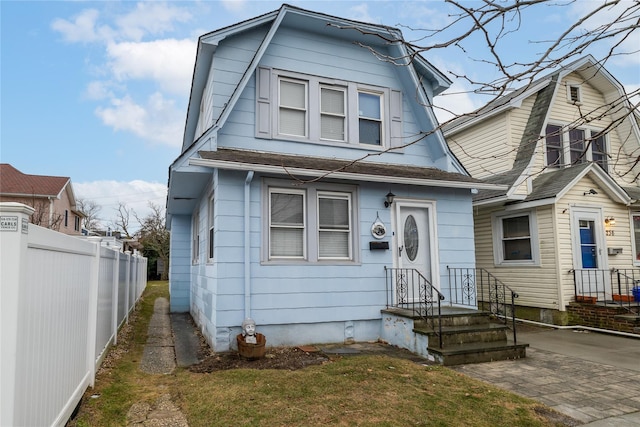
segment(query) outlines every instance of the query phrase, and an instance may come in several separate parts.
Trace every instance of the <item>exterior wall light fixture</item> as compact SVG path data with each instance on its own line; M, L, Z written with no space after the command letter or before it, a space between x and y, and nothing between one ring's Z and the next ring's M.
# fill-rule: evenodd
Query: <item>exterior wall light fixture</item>
M605 225L610 226L615 226L615 224L616 222L614 217L606 217L605 220Z
M386 208L390 207L393 203L395 196L393 193L389 192L385 197L385 200L384 205Z

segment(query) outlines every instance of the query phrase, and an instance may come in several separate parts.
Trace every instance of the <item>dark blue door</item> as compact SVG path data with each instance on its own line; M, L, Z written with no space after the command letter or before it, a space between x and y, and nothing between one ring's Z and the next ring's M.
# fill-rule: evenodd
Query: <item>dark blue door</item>
M595 221L580 220L580 241L582 264L582 268L598 268L597 255L597 248L595 234Z

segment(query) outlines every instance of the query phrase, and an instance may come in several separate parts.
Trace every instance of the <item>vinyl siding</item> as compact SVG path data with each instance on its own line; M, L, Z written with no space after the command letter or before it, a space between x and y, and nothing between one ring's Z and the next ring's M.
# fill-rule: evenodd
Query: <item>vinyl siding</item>
M474 126L448 137L447 141L452 151L464 165L471 176L482 179L498 173L505 172L512 168L519 141L514 142L509 139L508 118L507 114L499 114L498 116L489 118Z

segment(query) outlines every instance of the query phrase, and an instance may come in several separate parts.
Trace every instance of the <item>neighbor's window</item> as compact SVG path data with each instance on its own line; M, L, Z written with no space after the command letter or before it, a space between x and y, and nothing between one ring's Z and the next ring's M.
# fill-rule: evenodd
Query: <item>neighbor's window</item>
M305 258L305 191L271 189L269 196L269 233L270 237L269 254L269 258L297 258L301 259Z
M349 194L339 193L318 192L318 258L321 259L351 259L351 223L350 219L351 203L351 199Z
M279 84L280 91L279 98L280 105L279 108L279 133L287 135L303 137L307 136L307 82L280 79Z
M383 95L365 92L358 92L358 99L359 123L359 141L361 144L378 145L382 145L382 111L381 104Z
M494 256L496 264L513 265L524 264L528 265L537 264L539 259L536 221L534 212L527 212L505 216L495 216L493 221L494 225Z
M547 125L546 130L546 147L547 165L550 167L560 167L563 163L562 134L562 130L561 126L551 125Z
M569 129L569 140L570 160L572 165L577 164L583 163L586 161L585 142L585 131L582 129Z
M65 210L64 217L64 226L67 227L68 227L68 210Z
M80 217L76 215L74 218L74 230L76 231L80 231L80 225L81 221Z

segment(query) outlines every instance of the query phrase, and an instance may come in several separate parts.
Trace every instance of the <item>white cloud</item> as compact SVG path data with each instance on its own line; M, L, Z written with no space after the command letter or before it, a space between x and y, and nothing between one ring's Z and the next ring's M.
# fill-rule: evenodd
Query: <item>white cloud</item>
M52 29L61 33L66 41L84 43L97 41L101 38L96 27L96 22L99 16L99 11L92 9L87 9L76 15L72 21L61 19L62 18L54 20L51 25Z
M99 215L101 226L105 228L113 224L117 217L117 209L120 203L124 203L126 207L134 210L139 217L143 218L151 213L149 202L164 208L166 201L167 188L164 184L139 180L135 180L127 182L110 180L104 180L79 183L73 183L75 197L93 201L101 207ZM132 215L130 219L133 230L137 230L140 226Z
M246 7L246 1L244 0L221 0L220 2L225 10L235 13L242 12Z
M117 131L128 131L145 140L174 147L181 147L184 115L183 111L177 109L173 100L167 99L160 93L157 92L150 96L144 106L137 104L129 95L122 98L112 98L110 107L98 107L94 113L102 120L104 124L113 128Z
M174 22L189 22L193 16L185 9L173 6L166 3L150 2L141 2L136 5L136 9L129 13L116 19L116 24L119 29L119 33L122 39L139 41L146 35L157 35L174 29Z
M142 80L149 79L157 82L163 90L178 94L184 95L188 93L195 59L197 41L186 39L181 40L171 39L165 39L138 43L134 42L114 43L109 44L107 48L108 65L114 77L120 81L131 79L137 79Z
M96 100L100 100L112 98L115 96L110 87L109 82L96 81L89 83L85 91L85 96L89 99Z

